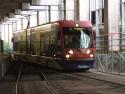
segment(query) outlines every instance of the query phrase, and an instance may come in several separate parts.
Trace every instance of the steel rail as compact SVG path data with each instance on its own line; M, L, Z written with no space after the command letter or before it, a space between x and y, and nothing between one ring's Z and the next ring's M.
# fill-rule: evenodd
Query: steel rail
M20 77L21 76L22 68L22 63L18 74L18 75L16 83L16 94L19 94L19 89L18 91Z
M46 87L51 91L52 91L53 94L59 94L58 91L55 90L46 77L42 71L41 73L45 81L48 86Z

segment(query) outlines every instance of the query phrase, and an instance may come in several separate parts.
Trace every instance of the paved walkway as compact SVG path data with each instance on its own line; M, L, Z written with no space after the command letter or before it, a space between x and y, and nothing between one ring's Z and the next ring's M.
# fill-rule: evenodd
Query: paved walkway
M121 85L125 85L125 76L122 76L113 74L103 73L95 71L91 71L92 73L86 75L90 75L88 76L96 79L104 80L110 82L116 83Z

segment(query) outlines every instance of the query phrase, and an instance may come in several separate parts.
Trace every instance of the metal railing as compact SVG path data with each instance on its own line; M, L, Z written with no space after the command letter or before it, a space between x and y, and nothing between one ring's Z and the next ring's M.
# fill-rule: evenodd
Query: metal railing
M96 47L96 56L95 69L98 71L109 73L117 74L122 75L124 75L125 77L125 36L124 38L125 34L121 33L112 33L108 34L102 35L96 38L96 43L95 41Z

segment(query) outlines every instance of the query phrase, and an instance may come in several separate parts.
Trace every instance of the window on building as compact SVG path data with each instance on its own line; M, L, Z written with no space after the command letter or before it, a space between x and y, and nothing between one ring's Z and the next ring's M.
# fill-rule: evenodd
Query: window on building
M102 9L102 23L104 23L104 9Z
M96 22L96 12L95 11L91 11L91 20L92 24L95 24Z

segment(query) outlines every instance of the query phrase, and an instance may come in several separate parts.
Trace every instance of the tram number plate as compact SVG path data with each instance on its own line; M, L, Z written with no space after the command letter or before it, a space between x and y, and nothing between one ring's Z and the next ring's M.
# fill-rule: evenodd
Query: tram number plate
M78 68L88 68L88 66L84 65L78 65Z

